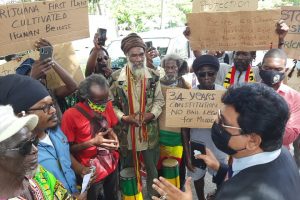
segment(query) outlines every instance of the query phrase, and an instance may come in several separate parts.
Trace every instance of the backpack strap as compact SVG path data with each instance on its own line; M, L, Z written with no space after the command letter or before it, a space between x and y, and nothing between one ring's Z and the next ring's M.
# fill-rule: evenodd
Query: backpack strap
M104 124L100 122L106 121L105 122L107 123L107 121L105 117L103 116L100 118L95 115L91 115L81 107L77 105L73 106L84 116L89 120L91 127L91 132L92 136L95 136L99 131L102 132L106 130L102 125Z
M84 116L90 121L94 120L93 119L93 117L81 107L77 105L73 106Z

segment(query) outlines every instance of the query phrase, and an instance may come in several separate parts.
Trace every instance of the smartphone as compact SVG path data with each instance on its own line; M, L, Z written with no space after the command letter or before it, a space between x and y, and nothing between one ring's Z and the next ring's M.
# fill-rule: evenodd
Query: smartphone
M147 47L147 49L151 49L149 48L153 47L153 45L152 41L147 41L149 42L145 42L145 43Z
M106 37L107 29L99 28L98 29L98 35L99 33L98 43L99 45L104 46L105 45Z
M191 151L190 153L191 157L192 165L199 168L204 169L206 168L206 163L201 159L197 159L196 160L195 155L200 154L206 154L205 145L204 143L197 141L192 141L191 139L190 143L191 149L190 147Z
M40 59L43 60L47 59L48 58L52 58L53 51L53 47L51 46L43 46L45 47L41 47L40 50Z

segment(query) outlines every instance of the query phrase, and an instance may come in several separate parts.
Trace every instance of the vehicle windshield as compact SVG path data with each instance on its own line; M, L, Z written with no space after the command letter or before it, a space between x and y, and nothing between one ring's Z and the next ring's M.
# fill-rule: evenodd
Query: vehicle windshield
M161 55L162 56L166 55L168 47L170 42L170 38L143 38L144 42L152 41L152 43L153 47L157 48ZM121 47L121 40L117 40L113 41L109 44L107 49L112 60L125 56L123 52L120 47Z

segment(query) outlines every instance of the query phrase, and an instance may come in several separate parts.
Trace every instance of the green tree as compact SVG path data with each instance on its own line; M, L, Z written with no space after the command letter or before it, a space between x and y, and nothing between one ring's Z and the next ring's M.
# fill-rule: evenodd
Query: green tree
M179 26L183 26L186 20L186 13L191 12L192 5L190 0L175 0L177 1L169 0L155 0L149 1L145 0L141 1L129 0L112 0L104 3L104 5L111 13L113 18L116 19L119 29L124 30L130 30L138 32L145 31L152 29L161 29L161 21L163 22L162 28L167 28ZM162 19L162 2L164 2L163 17L163 21Z

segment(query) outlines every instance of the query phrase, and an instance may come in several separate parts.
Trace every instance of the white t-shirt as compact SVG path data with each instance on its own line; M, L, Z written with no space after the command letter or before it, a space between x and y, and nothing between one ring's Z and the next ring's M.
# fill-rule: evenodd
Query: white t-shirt
M48 134L46 134L46 136L42 139L40 139L40 142L47 144L51 146L54 146Z

